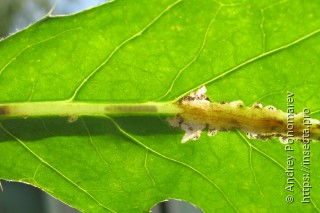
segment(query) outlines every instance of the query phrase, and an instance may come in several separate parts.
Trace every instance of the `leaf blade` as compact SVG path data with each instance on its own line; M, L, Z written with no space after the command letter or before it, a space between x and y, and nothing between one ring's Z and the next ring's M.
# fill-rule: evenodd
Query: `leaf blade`
M318 95L304 96L306 90L318 91L319 87L316 82L320 78L312 73L319 68L318 54L319 33L320 25L317 11L319 4L315 1L294 1L272 4L268 1L257 3L250 1L239 4L209 1L163 1L152 3L142 0L138 2L118 1L81 13L66 17L48 18L0 42L0 52L6 53L0 60L0 102L14 102L72 100L92 102L143 102L152 100L173 101L205 83L208 87L210 99L221 101L243 100L248 104L260 99L263 103L275 105L282 110L286 109L285 89L290 89L296 94L296 110L306 106L316 110ZM199 142L180 144L182 132L170 128L162 118L116 118L112 120L85 117L70 125L65 118L44 118L8 120L2 121L0 151L2 158L0 169L1 178L27 182L39 187L67 203L84 211L93 212L103 212L107 209L123 212L132 211L146 211L157 202L171 197L190 201L206 211L272 211L279 209L286 210L284 198L287 192L282 188L286 180L282 176L285 165L283 146L274 140L264 143L260 141L246 141L240 133L220 133L214 138L202 136ZM314 203L305 209L318 211L319 190L315 187L312 195ZM303 150L298 142L294 146L297 158L302 158ZM318 144L312 144L314 154L319 150ZM303 208L296 203L289 207ZM317 176L319 172L313 169L311 173ZM302 184L301 179L296 178L296 183ZM51 169L58 168L62 175ZM267 169L270 180L265 179ZM222 78L221 73L230 73ZM301 172L297 171L297 176L301 177ZM302 73L305 78L301 81ZM150 9L143 9L147 5Z

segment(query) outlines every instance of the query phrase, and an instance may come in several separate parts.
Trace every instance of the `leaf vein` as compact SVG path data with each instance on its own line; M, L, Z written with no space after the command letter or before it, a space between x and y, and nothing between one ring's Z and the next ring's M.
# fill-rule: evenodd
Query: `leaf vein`
M27 46L23 48L14 56L0 69L0 75L4 72L6 68L10 66L13 62L14 61L28 49L38 45L46 42L53 39L58 37L63 34L70 31L77 30L81 29L81 27L75 27L77 28L73 28L66 30L62 31L55 35L41 41L31 44L29 44L29 37L27 40Z
M108 162L105 160L97 146L94 142L91 135L90 131L83 118L81 118L81 121L86 132L89 138L91 144L94 148L99 157L105 165L107 168L110 173L110 168Z
M156 186L156 184L152 176L151 175L149 170L147 166L147 162L149 149L146 149L146 153L144 162L144 166L148 175L150 178L153 184L153 186Z
M207 42L208 34L209 31L212 25L215 21L222 7L221 4L216 11L216 12L212 18L207 26L206 30L204 34L202 42L200 47L194 56L185 66L180 69L174 78L168 89L163 95L153 101L158 101L164 98L171 92L173 88L175 83L184 71L194 63L197 59L203 50Z
M254 169L252 161L252 153L253 149L252 145L248 140L248 139L243 136L239 130L237 130L237 132L246 143L248 145L249 149L249 162L250 168L252 172L254 179L256 185L258 186L260 194L263 198L268 204L268 205L270 212L272 212L271 210L271 206L269 200L267 200L263 192L260 184L257 179L255 170Z
M49 167L51 169L59 175L77 188L84 193L94 201L100 206L105 209L111 212L117 212L112 209L107 207L100 202L91 194L86 190L73 181L61 172L56 168L49 163L36 153L21 140L8 130L0 123L0 128L7 134L15 140L25 149L30 153L37 159L42 163Z
M104 117L112 122L115 126L122 134L130 139L139 145L143 147L153 153L169 161L176 163L185 167L189 169L197 174L203 178L210 183L213 187L217 189L227 202L236 212L240 212L239 211L231 201L220 187L212 180L207 176L200 171L188 164L173 158L167 156L149 147L139 140L124 130L115 120L110 117L106 115L102 116L103 117Z
M269 159L285 171L286 169L285 167L280 164L280 163L270 156L259 149L253 145L248 141L245 142L249 144L247 145L249 145L255 150L262 155ZM317 206L314 202L312 198L310 196L310 200L313 205L317 211L318 212L320 212L319 208ZM297 179L296 177L293 177L295 182L298 184L301 189L303 189L301 184L300 183ZM243 140L245 140L245 136L240 132L237 133L240 134Z
M134 34L123 41L113 49L104 61L99 65L90 73L82 80L71 96L67 101L72 101L74 100L81 89L94 75L100 71L102 67L104 67L115 54L116 53L124 46L131 41L139 37L153 25L166 13L172 8L181 2L182 2L182 0L178 0L168 6L150 22L139 31Z
M266 52L262 52L262 53L249 59L248 59L228 70L223 72L220 74L202 83L195 86L189 90L180 95L176 100L178 100L182 97L188 94L204 85L207 85L211 83L215 82L232 73L248 65L261 59L271 55L279 52L283 50L291 47L317 35L319 32L320 34L320 29L317 29L297 39L286 44Z

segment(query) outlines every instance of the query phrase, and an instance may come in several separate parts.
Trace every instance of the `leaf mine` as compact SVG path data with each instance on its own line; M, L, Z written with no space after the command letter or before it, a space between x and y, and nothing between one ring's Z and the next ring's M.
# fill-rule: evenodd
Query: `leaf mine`
M269 106L263 107L261 103L255 103L250 107L246 107L243 102L239 100L228 103L224 102L216 103L210 101L206 95L206 88L203 86L198 90L180 99L176 104L182 111L177 116L168 118L167 120L171 126L181 128L185 133L182 139L182 144L190 140L197 140L200 136L202 131L206 128L208 129L208 136L212 136L216 135L218 131L229 131L237 129L246 132L247 138L254 139L266 140L277 136L283 144L288 137L288 120L292 116L294 121L294 131L292 137L295 139L302 140L306 126L304 123L304 115L302 112L297 114L291 115L287 113L277 109L273 106ZM315 119L309 119L310 123L308 126L310 133L310 140L320 140L320 121Z
M9 114L9 107L7 106L1 106L0 109L0 115L4 116L5 115Z

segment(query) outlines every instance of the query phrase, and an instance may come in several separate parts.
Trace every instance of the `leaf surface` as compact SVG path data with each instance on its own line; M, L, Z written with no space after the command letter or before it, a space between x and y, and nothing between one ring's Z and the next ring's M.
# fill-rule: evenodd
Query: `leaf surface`
M176 100L203 85L207 86L210 99L216 101L227 101L242 100L248 105L258 101L286 111L287 105L287 90L294 93L296 113L309 106L314 118L319 118L319 79L320 31L319 2L315 0L305 1L225 1L164 0L151 2L146 0L133 1L119 0L74 15L62 17L47 17L26 29L0 42L0 103L63 100L93 102L124 103L137 103L151 101L163 102ZM320 175L318 159L320 151L320 143L312 143L310 172L312 185L310 204L301 204L303 177L300 166L303 158L303 143L295 142L292 153L284 150L285 146L275 139L265 142L247 139L242 132L220 132L214 137L202 136L199 141L181 144L183 132L170 127L162 117L123 117L113 118L102 116L98 117L81 117L77 122L68 123L66 118L57 117L2 120L0 132L0 178L8 180L26 182L41 188L55 197L84 212L140 212L147 211L158 202L170 198L183 199L196 205L206 212L239 212L302 211L319 211L320 189L316 184ZM295 157L294 193L286 192L287 180L287 154ZM288 194L295 195L295 202L289 206L285 200Z

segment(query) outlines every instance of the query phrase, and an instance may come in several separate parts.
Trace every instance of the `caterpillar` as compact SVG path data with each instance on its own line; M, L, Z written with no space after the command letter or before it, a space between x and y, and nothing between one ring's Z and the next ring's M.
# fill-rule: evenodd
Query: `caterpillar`
M203 86L198 90L180 99L176 104L182 111L174 117L167 118L167 120L171 126L181 128L185 133L181 141L184 143L190 140L196 140L200 138L202 130L207 129L209 136L214 136L220 131L229 131L237 129L246 132L247 138L266 140L277 136L281 142L286 143L286 139L290 137L302 141L306 138L319 141L320 139L320 120L312 119L303 112L297 114L284 112L272 106L263 107L261 103L255 103L250 107L245 106L242 101L234 101L229 103L223 102L218 103L212 102L209 99L206 95L206 88Z

